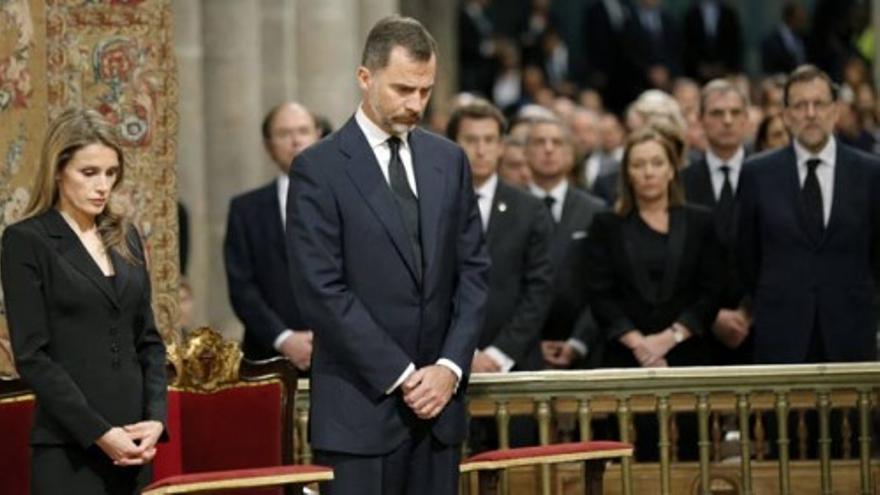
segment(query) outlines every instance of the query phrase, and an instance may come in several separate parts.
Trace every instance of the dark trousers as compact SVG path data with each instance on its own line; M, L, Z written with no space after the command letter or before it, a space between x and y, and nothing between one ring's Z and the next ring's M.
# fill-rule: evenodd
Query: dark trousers
M31 484L31 493L35 495L56 495L60 494L83 495L92 495L105 494L110 495L137 494L151 481L151 466L141 466L123 467L115 466L106 454L95 446L85 450L77 446L35 446L32 451Z
M412 437L385 455L367 456L316 450L315 455L316 463L333 467L334 471L334 481L321 484L321 495L453 495L458 493L458 467L460 460L461 445L446 446L433 438L428 430L414 433Z

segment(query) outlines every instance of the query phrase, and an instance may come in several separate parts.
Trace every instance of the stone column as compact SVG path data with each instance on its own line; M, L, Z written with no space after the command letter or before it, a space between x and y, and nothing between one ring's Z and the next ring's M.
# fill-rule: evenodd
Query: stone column
M231 311L222 257L222 248L230 199L235 195L267 181L276 171L266 163L259 129L263 112L261 94L262 80L260 27L262 20L259 1L253 0L202 0L202 32L204 45L204 109L206 149L205 155L209 172L205 178L207 205L206 226L210 253L208 257L210 302L208 313L210 323L229 337L241 337L241 327Z
M335 128L340 127L353 112L359 99L355 76L363 42L361 38L360 0L322 0L318 1L299 2L296 14L296 47L298 99L315 113L329 118Z
M371 28L377 21L391 14L400 13L399 0L359 0L360 12L360 34L358 50L357 54L360 59L364 43Z
M261 0L260 5L262 12L262 23L260 32L262 61L262 103L261 110L265 112L283 101L292 100L297 93L296 20L297 0Z
M404 15L415 17L424 24L435 39L438 45L438 64L435 87L432 98L431 105L432 109L437 110L448 111L448 104L457 92L458 70L458 58L457 25L458 2L451 2L447 0L401 0L401 10Z
M190 223L189 234L189 264L186 276L193 289L194 303L191 323L197 326L208 323L208 306L210 299L210 263L211 253L208 224L207 179L209 175L205 155L205 128L203 98L204 83L203 74L202 15L202 4L200 0L178 0L171 3L174 20L174 44L178 65L179 96L178 107L177 171L180 200L188 210Z

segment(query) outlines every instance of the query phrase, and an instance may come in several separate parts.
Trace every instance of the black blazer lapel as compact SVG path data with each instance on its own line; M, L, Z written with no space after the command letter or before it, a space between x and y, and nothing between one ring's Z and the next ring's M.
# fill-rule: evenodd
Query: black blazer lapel
M56 238L56 248L57 252L88 279L95 284L113 306L118 308L119 304L117 296L113 288L75 233L57 210L51 209L46 219L46 225L50 236ZM111 260L116 264L111 251Z
M391 190L381 171L380 167L365 137L352 117L340 131L339 138L341 152L350 159L345 168L346 172L373 212L387 231L396 249L404 260L414 279L418 282L418 273L412 247L409 243L402 217Z
M686 194L688 202L703 205L713 209L716 205L717 201L715 197L709 169L708 162L704 159L691 165L688 180L685 181Z
M635 232L638 227L636 223L640 221L638 217L638 212L634 210L624 219L620 222L620 237L626 254L629 261L628 265L631 271L632 281L645 300L652 303L656 303L657 299L656 294L651 289L651 285L646 267L637 255Z
M681 207L669 208L668 248L666 264L660 292L660 299L664 301L669 299L674 291L680 269L686 241L688 227L687 222L686 213Z
M265 230L269 237L264 240L272 249L276 249L286 266L287 261L284 227L281 216L281 207L277 192L277 181L273 181L265 187L262 199L264 206L260 211L266 213L259 216L265 223Z
M489 217L489 221L486 230L486 243L490 248L494 244L497 233L505 230L510 216L509 213L511 200L506 190L506 185L499 179L497 183L496 190L494 194Z
M443 170L440 164L428 155L422 135L423 131L415 128L409 135L409 142L412 155L414 171L418 191L419 213L420 219L419 223L425 275L429 272L436 249L437 232L442 201L445 194L446 182L443 176Z
M833 195L829 220L821 240L824 243L833 233L840 224L843 217L846 213L846 208L850 203L845 200L852 197L858 183L861 178L859 172L854 162L857 158L852 156L838 141L834 170L834 174ZM822 199L827 201L827 197Z

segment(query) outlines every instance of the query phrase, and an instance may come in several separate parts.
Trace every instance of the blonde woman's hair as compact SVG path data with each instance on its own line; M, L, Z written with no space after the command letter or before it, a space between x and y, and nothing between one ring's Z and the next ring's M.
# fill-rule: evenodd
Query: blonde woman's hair
M684 191L680 180L678 164L680 160L675 146L663 132L650 126L632 134L627 140L622 158L618 186L618 199L615 204L615 212L621 216L627 216L637 207L633 187L628 175L632 149L636 146L645 142L654 141L662 146L673 172L673 177L668 186L668 207L684 205L685 199Z
M90 109L72 108L61 113L50 125L45 139L30 201L23 214L23 219L41 214L56 206L59 198L58 175L81 148L92 144L101 144L115 150L120 165L113 191L123 182L125 167L125 158L116 129L96 111ZM114 250L127 261L133 264L139 263L127 241L129 231L132 227L129 219L122 213L116 210L111 199L102 213L96 217L97 228L106 248Z

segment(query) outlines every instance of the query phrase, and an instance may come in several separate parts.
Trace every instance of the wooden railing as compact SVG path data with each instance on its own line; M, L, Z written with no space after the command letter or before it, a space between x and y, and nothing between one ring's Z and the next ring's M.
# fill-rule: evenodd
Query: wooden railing
M672 483L675 471L691 465L699 471L694 493L712 495L713 474L721 470L721 422L735 417L740 434L738 443L739 457L736 491L744 495L754 495L752 465L756 463L765 469L770 462L777 464L776 491L783 495L802 492L792 488L792 464L798 462L798 473L803 472L804 463L814 463L819 472L817 493L832 494L832 475L838 467L858 471L855 489L835 493L875 494L876 460L872 461L871 420L877 409L880 386L880 363L777 366L695 367L655 369L617 369L473 375L468 388L471 415L475 417L494 417L498 426L500 447L508 446L508 426L511 416L528 415L536 418L541 444L555 442L555 425L566 420L575 423L582 439L591 439L595 420L616 419L622 441L631 441L634 435L632 418L636 414L656 415L659 431L658 487L661 494L679 493ZM674 415L684 412L695 413L699 435L698 443L699 459L696 465L678 461ZM308 423L308 383L301 380L297 400L297 421L301 460L308 462L311 456L304 433ZM620 494L646 493L634 488L634 468L642 473L653 468L625 459L619 469ZM818 438L808 438L802 414L806 409L818 412ZM832 442L848 447L857 445L858 461L848 460L846 453L839 459L831 459ZM539 493L552 493L550 468L539 471ZM841 410L839 427L840 437L832 439L832 410ZM816 441L819 460L806 461L806 444ZM792 440L788 435L788 423L792 412L796 417L798 434ZM764 445L768 441L776 441L778 456L770 461ZM776 438L769 440L765 420L770 416L776 424ZM797 461L789 458L789 444L796 441Z

